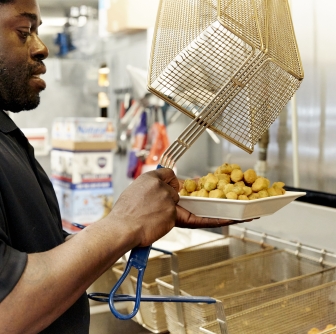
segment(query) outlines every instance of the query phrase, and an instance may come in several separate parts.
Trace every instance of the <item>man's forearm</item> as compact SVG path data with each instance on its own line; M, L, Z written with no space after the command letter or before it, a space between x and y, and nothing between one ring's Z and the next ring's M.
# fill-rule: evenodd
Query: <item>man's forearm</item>
M77 234L72 236L63 244L47 252L28 255L28 263L22 276L13 290L0 305L0 333L9 334L13 333L26 334L39 332L48 326L68 309L86 290L93 282L107 270L125 253L133 246L130 232L123 229L122 224L115 224L116 228L111 228L111 223L102 221L94 224ZM104 228L104 224L109 224L109 228Z

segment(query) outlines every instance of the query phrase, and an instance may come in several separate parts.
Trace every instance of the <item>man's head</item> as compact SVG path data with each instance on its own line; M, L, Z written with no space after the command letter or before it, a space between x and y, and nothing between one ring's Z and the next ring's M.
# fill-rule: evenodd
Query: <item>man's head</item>
M39 94L45 87L45 83L40 77L46 70L43 61L48 55L48 50L38 36L38 28L41 23L40 12L39 8L35 0L0 0L0 109L16 112L33 109L38 106L40 99Z

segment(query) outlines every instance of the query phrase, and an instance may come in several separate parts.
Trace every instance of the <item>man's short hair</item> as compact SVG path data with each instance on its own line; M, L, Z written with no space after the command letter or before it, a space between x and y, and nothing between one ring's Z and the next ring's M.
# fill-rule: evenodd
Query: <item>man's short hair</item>
M16 0L0 0L0 5L3 4L7 4L12 3Z

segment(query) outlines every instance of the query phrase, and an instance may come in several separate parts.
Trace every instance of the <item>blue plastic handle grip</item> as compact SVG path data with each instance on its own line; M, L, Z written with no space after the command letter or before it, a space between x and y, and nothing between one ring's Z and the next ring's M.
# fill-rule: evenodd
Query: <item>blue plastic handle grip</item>
M141 296L141 291L144 273L146 268L151 246L142 248L137 247L132 250L124 272L116 284L112 289L109 295L109 306L111 311L115 317L121 320L128 320L132 318L136 315L138 311L140 306ZM130 314L126 315L122 314L118 312L114 305L114 299L117 291L131 270L131 266L138 270L138 273L136 289L136 297L135 304L133 310Z
M76 223L72 223L72 225L76 227L81 229L85 229L86 226L81 224Z

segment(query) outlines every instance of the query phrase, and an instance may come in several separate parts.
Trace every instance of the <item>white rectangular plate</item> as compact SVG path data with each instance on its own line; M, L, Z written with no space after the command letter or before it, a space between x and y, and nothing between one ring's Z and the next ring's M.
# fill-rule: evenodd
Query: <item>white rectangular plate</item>
M229 219L234 220L243 220L265 216L270 215L274 213L299 197L306 195L306 192L295 192L287 191L284 195L270 197L254 200L237 200L221 199L201 197L181 196L178 205L184 208L197 216L213 218Z

